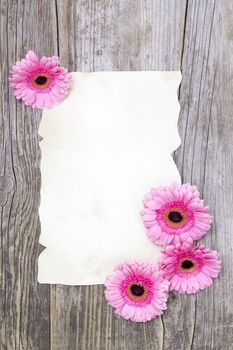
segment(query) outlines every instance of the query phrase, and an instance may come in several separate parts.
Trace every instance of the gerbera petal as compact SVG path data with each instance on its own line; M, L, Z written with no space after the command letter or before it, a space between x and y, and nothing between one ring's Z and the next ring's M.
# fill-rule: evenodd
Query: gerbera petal
M148 202L147 200L146 206L149 208L153 210L159 209L161 206L161 202L157 203L159 202L154 200L149 200Z
M217 277L219 272L219 270L214 267L209 266L211 267L207 266L209 265L204 265L206 266L203 266L202 270L203 272L211 277Z
M179 279L178 275L177 274L173 274L170 278L171 278L170 281L171 285L170 283L171 289L175 289L176 286Z
M40 94L37 94L36 100L36 104L37 108L44 108L45 105L44 96L41 92Z
M199 289L199 285L198 281L195 276L194 274L191 278L190 276L189 283L191 282L194 289L194 290L198 291Z
M186 278L184 278L186 277L182 278L180 286L181 292L185 293L187 289L187 286L188 282Z
M152 227L148 229L147 233L149 238L154 242L157 242L160 238L162 234L162 230L160 226L156 225L153 225Z
M26 59L29 61L36 62L36 63L40 61L39 60L35 53L31 50L30 49L26 55Z
M129 319L131 314L133 314L129 311L131 311L131 306L127 304L125 304L122 309L121 312L122 317L126 318L124 319Z
M199 283L200 288L203 289L207 287L206 281L205 279L205 275L200 272L201 273L196 274L196 277Z
M197 200L193 200L192 202L188 203L188 208L192 210L198 209L200 205L199 201Z
M146 214L146 212L143 216L143 220L146 221L151 221L155 219L156 217L156 215L154 214Z
M166 265L173 263L177 261L177 258L174 256L167 256L169 257L165 259L164 262Z

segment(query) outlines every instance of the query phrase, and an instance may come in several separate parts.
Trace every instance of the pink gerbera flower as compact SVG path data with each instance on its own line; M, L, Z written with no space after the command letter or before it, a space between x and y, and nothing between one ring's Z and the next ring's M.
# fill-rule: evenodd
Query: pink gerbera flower
M170 289L175 290L181 294L186 293L190 294L195 293L208 287L212 284L212 279L218 276L221 266L218 253L205 248L205 246L201 245L194 248L192 246L192 240L188 239L186 243L168 246L166 250L162 254L159 260L160 267L164 274L170 281Z
M132 264L124 263L118 266L110 277L108 277L105 284L106 288L105 293L106 298L109 304L116 309L116 313L126 319L129 319L136 322L145 322L150 320L163 313L166 308L166 304L168 296L169 284L168 280L164 279L162 272L154 265L145 263L133 262Z
M144 200L144 208L141 212L142 217L145 225L148 229L147 233L150 239L156 244L165 246L170 244L182 242L186 241L189 237L195 240L200 239L206 232L209 228L213 218L208 214L208 207L205 207L203 202L200 198L196 186L192 186L189 184L178 185L180 184L173 184L168 187L161 187L151 190L146 196Z
M65 68L59 66L59 58L55 56L51 57L42 57L40 60L33 51L29 51L26 55L26 58L19 61L13 66L9 80L10 80L10 84L14 90L14 94L17 99L21 99L28 105L39 108L51 108L62 101L68 93L70 85L71 76Z

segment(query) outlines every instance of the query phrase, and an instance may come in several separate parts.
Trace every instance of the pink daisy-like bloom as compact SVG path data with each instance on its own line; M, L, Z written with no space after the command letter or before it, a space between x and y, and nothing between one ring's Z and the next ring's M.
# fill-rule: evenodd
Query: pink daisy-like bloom
M119 315L128 320L131 320L135 322L145 322L150 320L163 313L166 308L166 304L168 296L169 286L168 280L163 278L163 273L154 265L146 263L132 262L134 263L122 263L115 269L112 275L107 278L105 285L106 286L105 293L106 298L109 304L116 309L115 312Z
M10 77L10 84L14 90L14 94L17 99L22 99L26 105L28 105L34 108L52 108L55 104L59 104L65 97L68 93L70 85L71 76L65 68L59 66L60 62L58 56L48 57L42 57L40 60L33 51L29 51L26 55L26 58L16 62L12 69Z
M145 225L148 229L147 232L149 238L155 243L159 245L165 246L170 244L181 243L190 238L194 240L200 239L208 230L212 221L212 217L208 214L208 207L204 206L203 200L200 199L197 187L186 184L180 185L175 183L168 187L160 187L152 190L145 196L144 203L144 209L140 212Z
M181 294L187 293L190 294L195 293L208 287L212 284L212 280L218 276L221 268L221 264L218 253L205 248L205 244L192 248L192 239L189 238L185 243L168 246L165 251L163 251L159 259L159 265L164 274L165 277L169 279L170 283L170 290L175 290Z

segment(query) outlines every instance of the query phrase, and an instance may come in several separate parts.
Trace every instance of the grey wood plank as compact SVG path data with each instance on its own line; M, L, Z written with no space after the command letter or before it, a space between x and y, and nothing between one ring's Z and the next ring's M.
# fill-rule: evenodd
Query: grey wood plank
M58 1L59 51L62 62L66 62L69 70L89 71L114 70L176 70L180 68L181 59L186 1L159 1L155 0L139 1L109 1L105 0L71 1ZM163 349L164 326L161 317L147 324L136 324L117 317L112 310L106 303L102 286L78 287L69 287L68 286L51 286L51 348L58 350L67 349L71 350L114 349L118 350L143 349ZM190 329L187 339L191 338L192 330ZM66 28L72 28L68 32Z
M0 307L0 350L7 350L46 350L50 348L49 286L37 284L37 260L39 252L38 240L40 231L38 217L40 182L40 173L39 169L40 157L38 133L37 133L41 112L27 108L20 102L16 103L8 83L8 77L10 68L18 59L22 58L29 49L33 49L39 54L55 54L57 46L56 34L50 24L56 21L54 4L49 1L12 1L2 0L0 4L1 8L1 17L0 22L1 30L0 53L1 76L0 119L0 175L12 178L13 189L8 187L9 193L0 194L1 198L7 196L7 202L1 203L0 211L1 219L1 238Z
M232 262L232 228L233 223L231 218L232 206L232 181L230 175L232 171L232 145L233 125L231 112L232 104L232 95L228 93L232 88L232 65L230 61L229 40L233 35L228 31L233 29L229 19L233 9L229 1L188 1L182 64L183 79L180 90L180 100L181 108L179 128L182 141L181 147L176 153L175 159L182 175L184 182L191 182L197 185L214 218L214 222L210 231L202 240L209 248L216 249L220 252L223 265L223 269L219 279L215 280L213 286L195 296L178 298L181 304L175 300L171 311L174 315L166 313L164 317L164 323L166 331L164 341L166 349L215 349L233 349L233 335L231 330L233 325L232 311L232 273L228 268ZM191 337L187 343L184 340L184 333L189 333L192 328ZM176 340L174 345L173 339L175 333ZM227 59L223 55L227 55Z

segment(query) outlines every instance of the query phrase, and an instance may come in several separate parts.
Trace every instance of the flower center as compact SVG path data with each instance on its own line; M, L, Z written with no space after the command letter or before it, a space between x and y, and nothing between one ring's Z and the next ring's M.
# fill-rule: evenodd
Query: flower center
M168 215L169 220L173 222L174 223L179 223L183 220L183 216L180 212L176 211L171 211Z
M173 207L169 207L163 211L163 218L165 222L167 225L168 226L175 229L185 227L188 222L189 219L188 214L187 214L185 209L179 206L171 206Z
M131 292L134 296L139 297L143 295L145 291L143 286L141 285L133 284L130 288Z
M45 89L50 83L51 81L50 77L47 74L43 73L39 73L35 75L32 79L32 85L38 89L41 90Z
M48 78L45 76L39 76L35 79L35 83L39 85L44 85L47 81Z
M185 260L181 263L181 267L184 269L189 269L193 267L194 265L195 264L191 261L189 260Z
M150 296L151 293L149 285L140 281L137 279L130 281L125 285L124 289L128 299L130 302L143 303L147 301Z
M188 258L184 258L180 261L179 266L179 270L182 272L191 272L195 271L198 267L199 265L195 260Z

